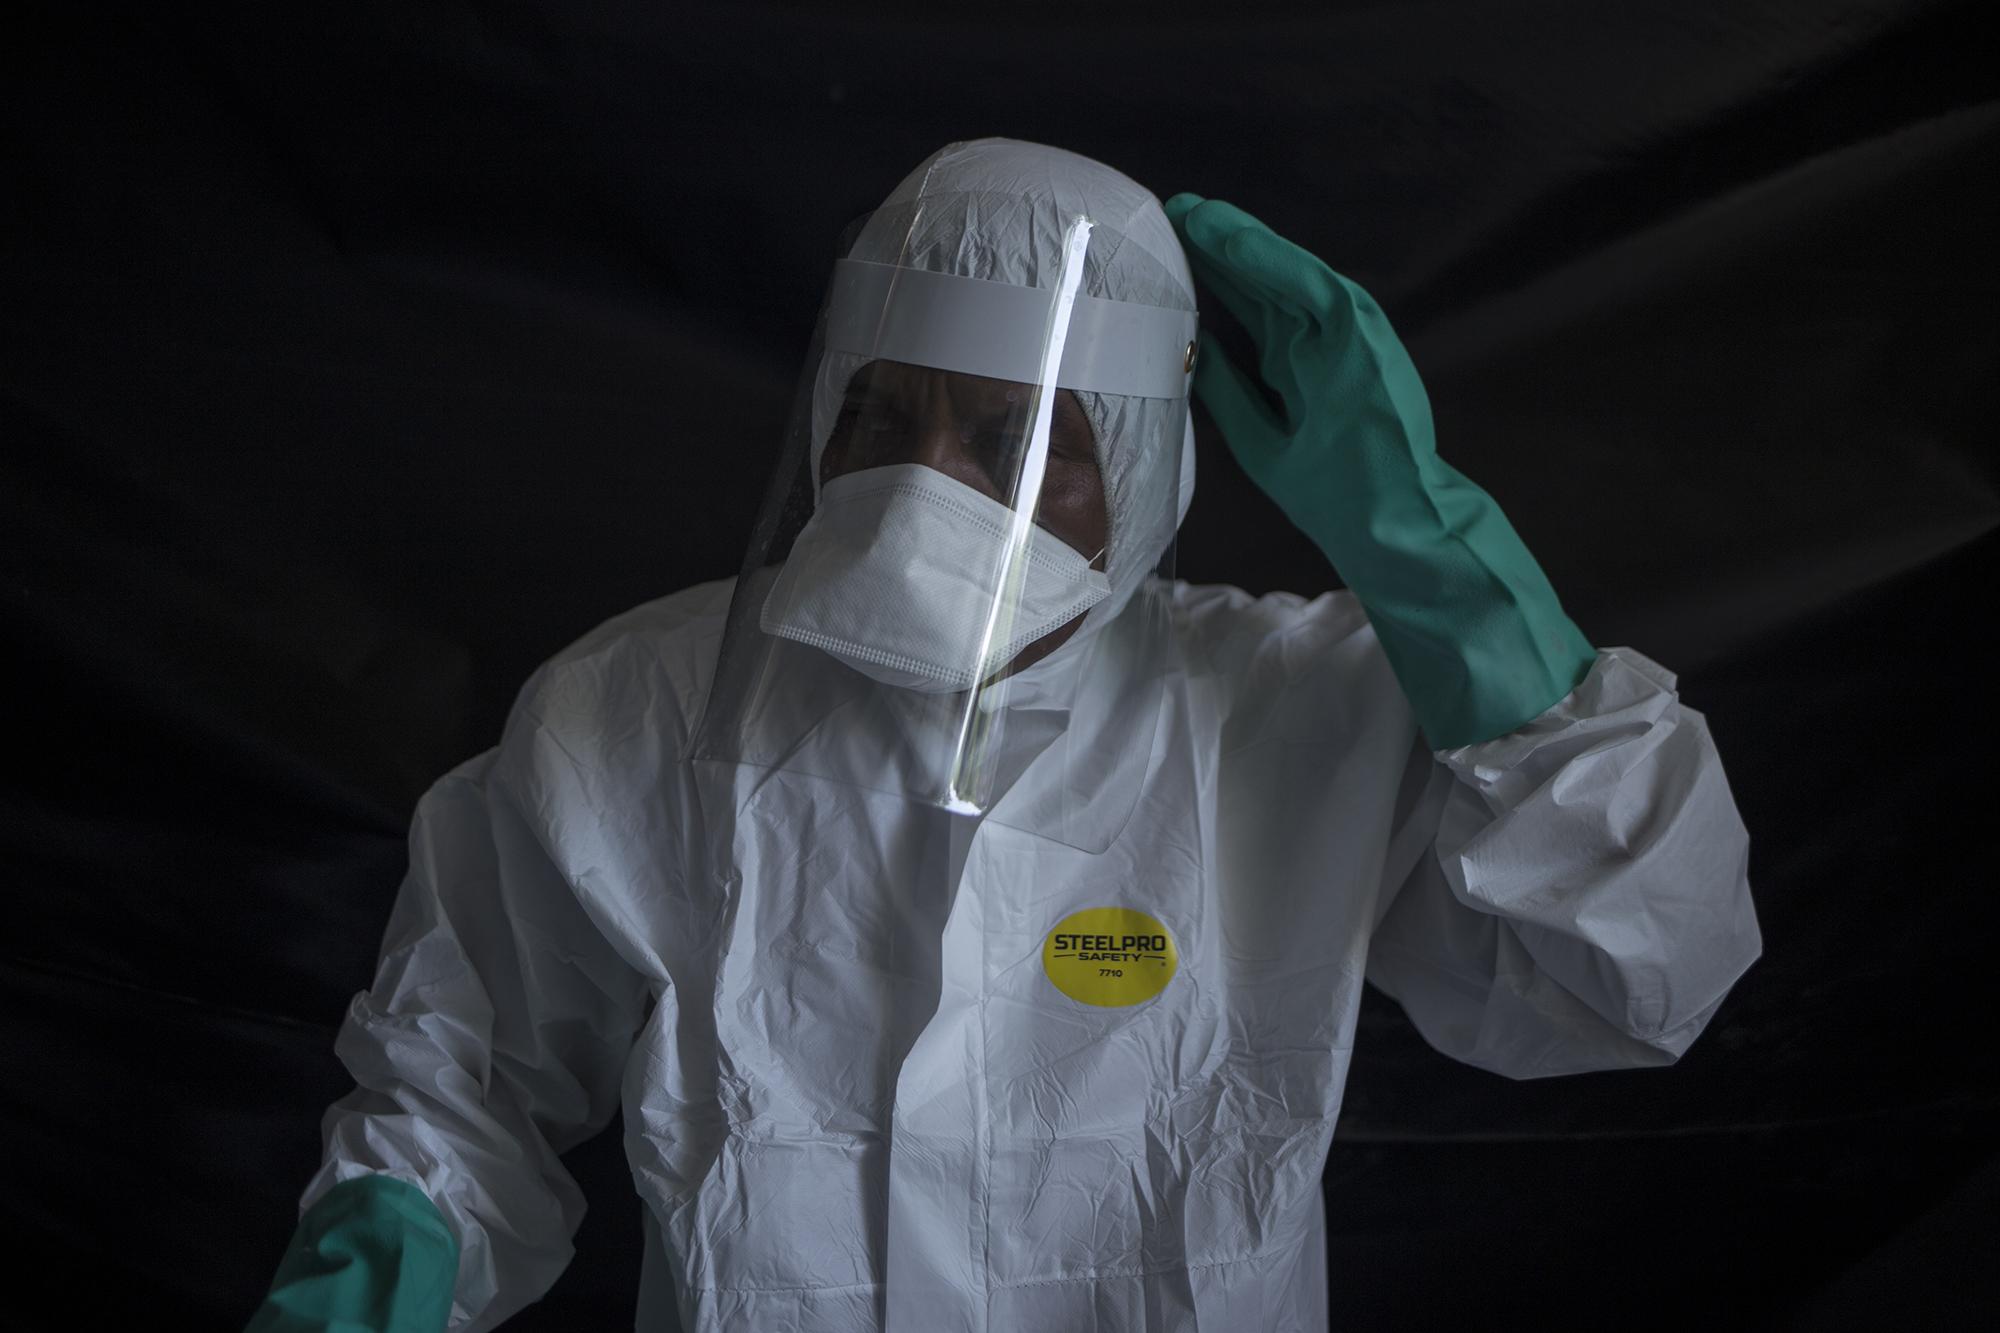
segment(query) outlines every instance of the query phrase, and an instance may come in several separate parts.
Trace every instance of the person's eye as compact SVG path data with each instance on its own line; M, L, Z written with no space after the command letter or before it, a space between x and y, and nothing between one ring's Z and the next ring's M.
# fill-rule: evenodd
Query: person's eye
M979 432L974 441L975 450L989 461L990 466L1002 465L1012 459L1018 451L1018 438L1011 432L1001 429L991 429Z
M886 419L882 413L864 411L860 406L848 406L836 421L836 430L844 435L865 440L878 440L893 429L893 423Z

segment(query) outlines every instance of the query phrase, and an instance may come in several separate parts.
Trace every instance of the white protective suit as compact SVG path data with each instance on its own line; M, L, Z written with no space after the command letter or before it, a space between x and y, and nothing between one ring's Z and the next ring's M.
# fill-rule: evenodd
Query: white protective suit
M327 1113L327 1158L302 1203L363 1172L390 1172L427 1192L463 1248L451 1328L485 1330L543 1294L566 1266L583 1202L557 1156L602 1129L622 1103L627 1152L647 1217L641 1330L1320 1330L1328 1321L1321 1176L1338 1114L1364 977L1385 990L1444 1054L1515 1079L1674 1062L1762 949L1746 878L1747 838L1702 715L1678 702L1674 675L1630 648L1605 649L1576 691L1516 732L1449 752L1430 751L1358 601L1170 584L1171 663L1151 742L1103 766L1104 801L1082 798L1102 837L1063 840L788 771L687 761L691 730L709 692L733 584L685 589L610 620L543 665L522 689L499 744L444 776L421 801L377 979L351 1006L337 1049L360 1086ZM1139 907L1173 936L1178 970L1152 1000L1113 1008L1080 1003L1050 983L1043 946L1064 917L1105 904ZM1174 244L1153 196L1083 158L991 142L945 149L899 189L934 188L953 171L1013 179L1026 199L1071 189L1135 240ZM1183 480L1181 441L1151 439L1102 402L1090 414L1103 459L1111 494ZM1113 503L1114 596L1085 621L1104 634L1171 534L1120 533ZM1065 684L1079 654L1068 646L1028 672L1009 704L1057 718L1090 706ZM939 259L1001 256L984 275L1034 283L1032 248L985 234ZM1054 778L1029 762L1003 801L1044 800Z

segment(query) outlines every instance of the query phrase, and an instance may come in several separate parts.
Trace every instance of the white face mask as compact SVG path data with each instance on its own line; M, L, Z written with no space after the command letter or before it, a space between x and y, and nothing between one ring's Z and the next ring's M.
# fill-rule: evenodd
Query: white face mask
M979 656L1015 516L1008 507L922 464L898 464L846 474L828 481L763 605L759 624L769 634L815 646L883 683L933 693L964 690L995 673L1032 642L1082 614L1110 593L1109 581L1085 557L1039 526L1030 526L1015 606L994 625L994 643Z

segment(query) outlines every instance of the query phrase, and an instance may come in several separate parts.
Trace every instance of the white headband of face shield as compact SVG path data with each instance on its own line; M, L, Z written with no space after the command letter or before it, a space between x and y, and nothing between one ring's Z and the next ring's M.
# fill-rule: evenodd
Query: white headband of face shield
M1061 319L1064 288L1043 289L844 258L836 262L826 328L827 350L1030 384L1052 382L1058 387L1131 397L1176 398L1184 396L1196 327L1195 312L1071 294L1068 319ZM1052 377L1045 362L1058 339L1062 354Z

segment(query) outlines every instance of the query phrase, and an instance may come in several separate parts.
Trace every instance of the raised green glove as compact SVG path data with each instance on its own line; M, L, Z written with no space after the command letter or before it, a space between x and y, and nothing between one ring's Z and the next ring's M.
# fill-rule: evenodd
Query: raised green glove
M1364 290L1229 203L1182 192L1164 204L1196 275L1255 338L1262 378L1284 406L1275 417L1248 375L1203 333L1194 386L1244 470L1322 550L1363 605L1432 748L1455 748L1511 732L1566 696L1589 673L1596 652L1564 612L1543 573L1490 496L1436 456L1429 402L1415 367L1379 307Z
M245 1333L442 1333L449 1320L459 1258L458 1242L438 1209L422 1191L400 1179L375 1173L337 1183L303 1215L263 1304L251 1320Z

